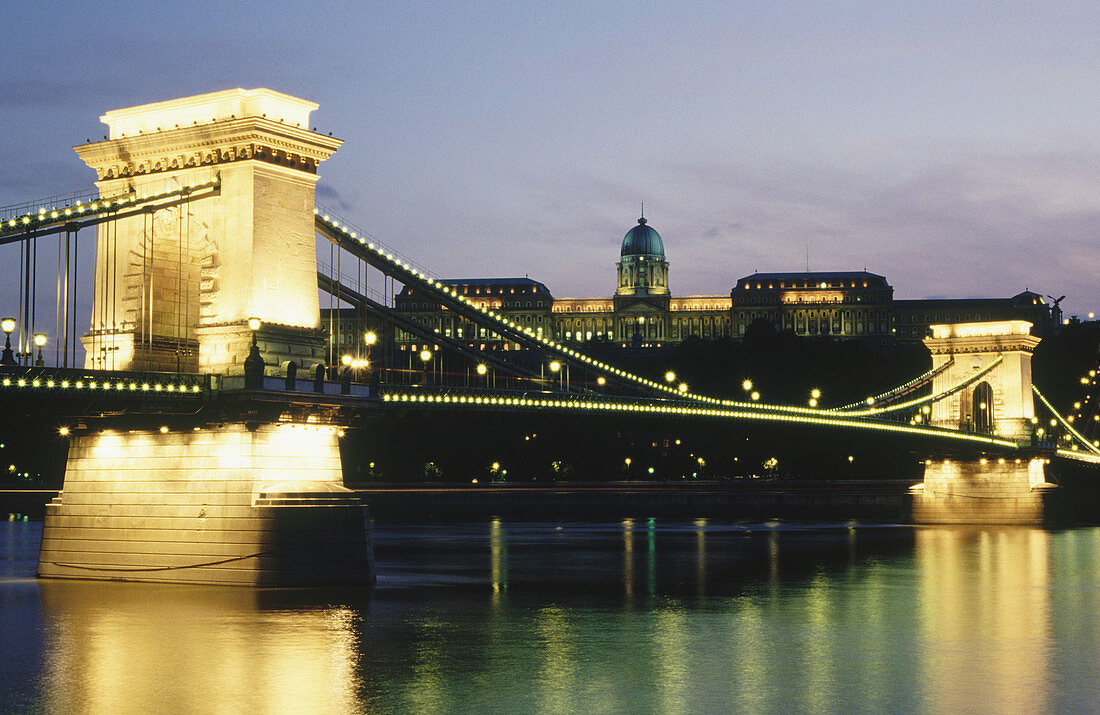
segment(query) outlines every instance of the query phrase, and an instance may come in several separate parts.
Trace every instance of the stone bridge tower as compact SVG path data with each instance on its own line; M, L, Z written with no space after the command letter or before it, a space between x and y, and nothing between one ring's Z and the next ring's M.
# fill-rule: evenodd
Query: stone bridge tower
M98 225L92 323L85 340L88 368L241 373L251 342L249 317L264 321L256 339L266 364L322 362L314 222L314 194L318 163L332 154L342 142L308 131L308 118L316 104L265 89L235 90L107 112L101 119L111 128L107 141L76 147L80 157L97 171L100 195L183 193ZM185 414L158 417L159 429L148 414L88 415L71 433L63 491L46 508L38 572L41 577L257 585L373 582L373 561L361 502L343 486L338 428L325 406L310 414L304 404L270 402L260 409L246 391L244 399Z
M979 379L932 406L931 426L988 434L1015 441L1022 446L1018 452L993 454L980 458L939 455L925 461L924 481L913 488L913 519L916 523L1039 524L1055 519L1059 500L1045 477L1045 459L1030 445L1034 409L1031 372L1031 355L1040 338L1030 336L1030 322L1010 321L931 325L932 337L924 341L933 356L933 368L954 362L934 380L933 393L941 392L985 370Z
M1000 362L975 383L934 404L931 417L933 426L992 434L1018 440L1030 437L1031 419L1034 415L1031 370L1031 355L1040 339L1030 335L1031 324L1025 321L1012 320L931 326L932 337L924 340L933 357L933 368L937 368L953 360L953 365L934 379L933 394L942 391L987 368L999 358Z
M106 112L100 119L110 128L107 140L74 147L81 158L96 171L100 196L164 194L219 179L216 191L198 191L182 200L164 203L154 210L98 225L92 323L85 338L86 367L122 370L171 370L240 373L250 344L249 317L264 321L258 337L262 355L268 365L295 360L299 366L322 362L314 226L314 193L319 163L334 153L342 141L309 131L309 114L319 105L267 89L237 89Z

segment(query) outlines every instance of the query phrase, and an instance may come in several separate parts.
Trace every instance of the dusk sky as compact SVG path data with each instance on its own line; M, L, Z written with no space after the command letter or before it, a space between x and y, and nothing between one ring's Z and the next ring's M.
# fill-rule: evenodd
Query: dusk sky
M70 148L107 132L97 118L107 110L237 87L266 87L319 102L311 123L346 142L322 167L318 201L441 277L523 276L541 279L557 297L611 295L620 240L638 218L640 203L665 242L673 294L727 294L737 278L761 270L867 270L887 276L898 298L1008 296L1026 289L1062 296L1068 314L1100 311L1100 11L1095 0L1067 3L877 2L663 3L365 2L5 3L0 105L0 206L90 188L95 177Z

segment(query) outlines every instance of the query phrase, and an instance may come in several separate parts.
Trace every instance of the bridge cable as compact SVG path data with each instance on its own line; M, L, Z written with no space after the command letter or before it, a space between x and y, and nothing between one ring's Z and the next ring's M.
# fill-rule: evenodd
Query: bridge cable
M32 364L34 360L33 353L33 335L36 331L37 287L37 234L32 239L32 261L31 284L31 304L30 322L28 326L28 335L27 352L31 354L28 358L28 365Z
M990 372L1004 360L1004 356L1000 354L991 363L973 374L937 393L880 408L869 408L862 410L853 410L842 413L846 415L859 416L881 414L892 412L941 400L955 393L976 381Z
M67 347L71 346L72 366L76 368L76 344L78 340L77 323L77 305L79 253L79 227L72 234L72 250L70 251L67 243L66 251L72 266L72 328L70 332L67 328ZM66 283L68 286L68 267L66 268ZM66 309L68 315L68 305Z
M176 373L180 373L181 363L181 354L182 310L183 306L182 301L183 247L183 215L181 211L177 215L177 283L175 299L177 318L176 331Z
M918 389L950 367L955 362L953 357L940 366L933 368L908 382L889 389L879 394L871 396L865 400L834 408L828 408L832 411L842 412L872 404L877 404L891 397L896 396Z
M61 336L61 328L62 324L61 311L61 298L62 288L61 284L63 272L62 267L62 255L63 243L59 238L57 245L57 262L56 269L57 273L55 307L55 358L54 362L55 366L60 364Z
M1063 427L1076 439L1090 451L1100 455L1100 448L1095 445L1077 431L1052 405L1039 390L1037 386L1032 383L1032 389L1035 394L1043 404Z

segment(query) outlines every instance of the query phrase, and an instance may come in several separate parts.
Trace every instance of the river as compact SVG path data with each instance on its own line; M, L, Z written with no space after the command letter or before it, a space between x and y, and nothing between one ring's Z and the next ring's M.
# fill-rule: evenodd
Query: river
M41 523L0 521L0 708L8 712L608 712L1004 712L1085 711L1100 708L1100 529L975 528L839 524L734 523L638 519L604 523L522 523L491 520L456 523L376 523L373 528L379 576L376 590L272 590L35 580L34 573Z

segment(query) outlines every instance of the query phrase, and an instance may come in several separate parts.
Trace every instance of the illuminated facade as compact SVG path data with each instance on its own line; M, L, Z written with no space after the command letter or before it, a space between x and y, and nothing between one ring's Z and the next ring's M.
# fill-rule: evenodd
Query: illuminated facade
M1035 335L1047 335L1056 328L1057 319L1038 293L1025 292L1009 298L894 300L892 287L884 276L864 271L754 273L737 280L729 295L674 296L670 291L669 266L660 234L642 217L623 237L617 268L617 284L613 296L554 298L545 284L525 277L441 281L524 328L567 344L601 342L626 347L660 346L694 337L703 339L742 338L755 321L763 321L774 329L802 336L919 342L934 323L1023 319L1033 324ZM463 320L407 287L394 298L397 311L442 335L487 350L519 349L490 330ZM395 331L398 350L420 349L421 345L411 334Z
M931 299L915 300L895 300L893 306L894 323L897 339L915 341L927 336L932 325L943 323L954 323L1023 320L1032 324L1031 333L1039 337L1049 335L1057 330L1059 323L1058 317L1060 313L1047 304L1041 295L1026 290L1010 298Z
M318 165L336 151L342 141L309 130L309 116L318 104L266 89L235 89L106 112L100 119L110 128L108 140L76 146L77 155L96 171L100 196L159 194L179 190L184 198L144 212L131 212L97 228L95 281L91 325L83 339L88 368L195 371L240 374L252 338L247 319L260 317L259 347L267 364L283 364L292 359L301 365L321 362L313 209ZM218 191L205 194L195 189L214 185Z
M763 320L779 330L805 336L823 336L891 339L913 342L925 339L932 324L1011 320L1025 320L1033 325L1033 333L1040 336L1049 335L1059 327L1056 314L1039 294L1026 291L1009 298L982 298L894 300L892 288L883 276L861 271L853 272L757 273L740 279L733 290L733 316L736 337L743 336L754 320Z
M669 266L661 237L643 218L623 237L617 269L617 288L612 297L554 298L544 284L529 278L453 279L440 282L457 290L459 294L534 332L536 336L546 336L565 343L603 342L626 346L654 346L681 341L692 336L709 339L732 336L731 301L727 295L701 296L672 296L669 287ZM477 326L452 314L437 303L407 287L394 298L397 311L446 337L458 339L485 350L509 350L519 348L486 328ZM398 350L419 349L415 335L399 330L395 332Z
M980 380L932 404L930 425L935 427L1007 438L1023 445L1043 434L1035 425L1031 367L1032 352L1041 339L1030 334L1032 325L1023 319L931 325L931 335L923 341L933 356L933 368L945 368L934 378L933 393L947 392L961 379L980 375ZM913 520L918 523L947 523L1042 524L1053 516L1047 496L1057 488L1045 479L1045 460L1037 456L1013 458L926 459L923 483L913 488Z
M851 272L758 273L739 279L732 292L733 314L737 337L743 336L753 321L762 320L782 331L811 336L868 337L891 335L891 308L893 289L882 276L863 271Z

